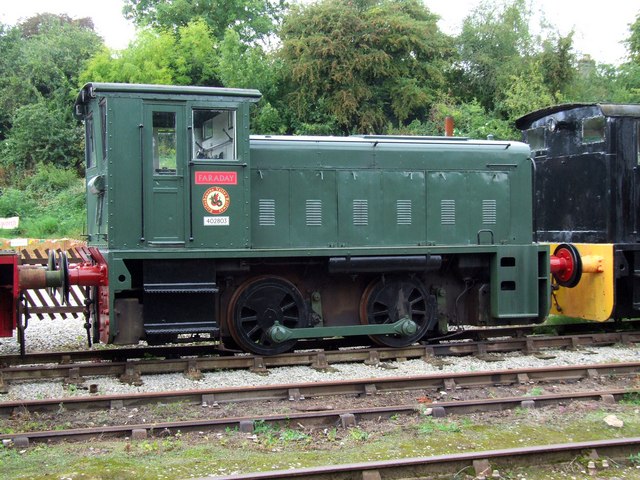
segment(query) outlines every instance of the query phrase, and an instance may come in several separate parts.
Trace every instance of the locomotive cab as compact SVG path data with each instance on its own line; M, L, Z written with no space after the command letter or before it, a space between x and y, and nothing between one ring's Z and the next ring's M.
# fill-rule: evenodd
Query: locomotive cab
M82 88L76 103L76 115L85 121L86 139L88 243L102 249L109 267L108 304L116 307L105 311L96 325L95 337L107 342L134 343L141 338L152 340L175 338L179 333L217 333L218 325L214 312L218 289L215 272L222 267L212 259L189 254L191 250L241 248L249 245L250 235L248 174L250 166L249 135L249 106L260 98L259 91L245 90L91 83ZM231 269L237 262L228 261ZM134 320L118 321L120 317Z

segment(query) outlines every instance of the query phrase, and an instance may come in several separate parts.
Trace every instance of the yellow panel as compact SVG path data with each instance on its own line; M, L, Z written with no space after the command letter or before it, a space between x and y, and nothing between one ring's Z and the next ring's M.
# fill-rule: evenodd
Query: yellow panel
M602 272L592 273L583 272L581 279L577 286L573 288L560 287L555 293L555 300L552 297L551 314L562 315L570 317L576 317L596 321L605 321L611 318L615 302L614 287L614 249L612 244L573 244L578 250L582 258L591 257L589 264L593 265L595 259L601 266ZM551 254L555 249L558 244L551 244Z

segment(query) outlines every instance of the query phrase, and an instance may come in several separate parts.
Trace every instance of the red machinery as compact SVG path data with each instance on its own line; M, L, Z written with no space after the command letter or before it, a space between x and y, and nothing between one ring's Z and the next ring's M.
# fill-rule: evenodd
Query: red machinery
M107 266L105 260L97 249L89 248L84 251L83 262L75 265L69 265L66 253L60 252L57 261L53 251L49 252L48 264L46 268L20 265L19 257L17 253L9 251L0 251L0 337L11 337L18 326L18 305L21 291L28 289L54 288L59 290L64 303L68 301L70 285L86 286L106 288L108 284ZM100 294L98 298L104 297Z

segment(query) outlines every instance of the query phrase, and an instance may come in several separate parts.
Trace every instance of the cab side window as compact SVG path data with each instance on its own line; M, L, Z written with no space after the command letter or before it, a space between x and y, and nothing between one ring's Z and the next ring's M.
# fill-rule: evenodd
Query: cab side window
M89 169L96 165L95 145L94 132L94 125L93 116L91 112L85 117L85 150L86 168Z
M176 115L175 112L153 111L153 165L155 174L160 175L176 175L177 157Z
M236 148L235 121L235 111L228 110L206 109L193 109L193 134L192 159L212 160L214 159L233 160L237 158Z
M99 104L101 131L102 157L103 161L107 159L107 108L106 99L103 98Z

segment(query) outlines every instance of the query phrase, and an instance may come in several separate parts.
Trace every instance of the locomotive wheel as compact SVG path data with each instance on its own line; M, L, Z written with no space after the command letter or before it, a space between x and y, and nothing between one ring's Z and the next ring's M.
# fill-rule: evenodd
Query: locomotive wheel
M557 246L554 252L555 256L565 259L568 265L568 268L562 272L553 274L555 279L560 286L571 288L575 287L580 281L582 273L582 262L580 254L576 247L573 245L564 243Z
M279 343L273 342L267 334L268 329L277 321L282 325L291 329L307 327L308 321L307 311L305 302L297 288L291 283L283 278L270 276L262 276L251 280L240 286L234 294L229 304L227 318L229 323L228 328L233 339L242 349L261 355L272 355L286 352L292 349L297 340L291 340Z
M360 304L360 320L362 324L383 324L394 323L403 317L407 317L417 324L417 329L415 333L407 336L395 335L371 335L370 338L379 345L390 347L402 347L407 346L421 339L435 323L437 310L431 301L428 294L421 282L409 277L399 277L375 280L365 289Z

